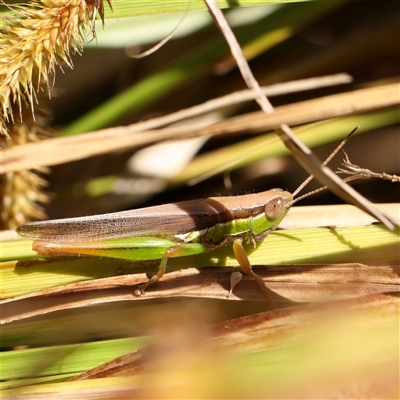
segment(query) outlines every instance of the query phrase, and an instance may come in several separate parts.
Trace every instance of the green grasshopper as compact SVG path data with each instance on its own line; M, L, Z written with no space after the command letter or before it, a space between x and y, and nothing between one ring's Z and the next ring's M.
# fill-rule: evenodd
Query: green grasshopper
M268 296L268 291L262 279L254 273L242 244L243 240L255 244L276 229L294 203L316 192L310 192L294 200L294 196L312 179L311 175L293 194L281 189L273 189L259 193L225 197L213 197L100 215L35 222L22 225L16 229L19 235L34 241L33 250L43 256L69 254L116 258L134 261L161 260L157 273L150 277L148 281L138 286L134 293L137 297L143 295L148 286L158 281L166 271L168 258L188 256L207 252L223 245L232 240L234 254L242 270L253 278ZM348 135L322 165L326 165L344 145L353 133ZM321 187L318 191L326 189Z

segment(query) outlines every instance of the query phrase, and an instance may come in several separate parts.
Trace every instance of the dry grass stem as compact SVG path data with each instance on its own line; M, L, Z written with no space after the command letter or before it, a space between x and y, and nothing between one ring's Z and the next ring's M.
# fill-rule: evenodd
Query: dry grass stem
M226 119L210 126L209 121L192 123L188 126L149 130L144 132L142 123L121 127L110 128L71 137L60 137L40 143L30 144L11 149L6 149L3 153L3 168L4 172L14 171L38 165L46 166L55 165L97 155L129 148L139 148L166 140L183 139L190 137L228 135L246 132L252 133L265 131L284 121L295 125L363 112L399 104L399 85L396 83L377 87L352 91L277 107L274 113L267 115L262 112L256 112Z

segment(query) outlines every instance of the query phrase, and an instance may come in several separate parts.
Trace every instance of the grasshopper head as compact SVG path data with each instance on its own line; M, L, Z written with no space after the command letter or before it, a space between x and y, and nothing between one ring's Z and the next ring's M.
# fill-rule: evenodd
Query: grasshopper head
M293 201L293 197L291 193L278 188L267 191L270 197L266 203L265 202L264 212L266 219L272 223L276 228L285 216L289 210Z

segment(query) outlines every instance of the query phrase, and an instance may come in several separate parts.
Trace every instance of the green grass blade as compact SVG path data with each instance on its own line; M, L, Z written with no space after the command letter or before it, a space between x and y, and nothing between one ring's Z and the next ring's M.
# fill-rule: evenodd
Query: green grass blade
M252 265L271 265L339 262L378 262L389 259L396 259L400 242L400 238L397 232L392 232L379 225L363 226L332 229L324 228L317 228L297 229L273 232L254 249L251 245L245 247ZM3 263L1 271L1 278L3 285L2 298L7 299L54 287L94 279L98 279L125 274L131 274L155 271L158 262L144 266L138 263L102 258L74 258L69 259L63 258L57 259L24 261ZM190 267L197 268L212 266L238 266L230 245L226 245L206 254L189 257L176 258L169 261L169 271Z
M34 376L39 377L77 373L83 372L100 364L122 355L136 350L148 344L148 339L140 337L135 338L108 340L94 342L53 346L36 348L4 352L1 357L2 367L2 379L7 380L25 378ZM40 363L38 365L38 360L46 360L44 364Z

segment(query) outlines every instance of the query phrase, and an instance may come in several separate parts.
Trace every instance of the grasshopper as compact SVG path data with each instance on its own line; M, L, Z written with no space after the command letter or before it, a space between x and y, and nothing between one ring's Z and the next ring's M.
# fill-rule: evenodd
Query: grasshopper
M32 249L40 255L84 255L115 258L136 261L161 260L157 273L135 289L134 294L139 297L144 294L147 287L155 283L164 275L169 258L188 256L207 252L223 245L229 241L233 242L233 251L242 270L256 281L267 296L269 292L262 279L254 273L242 244L243 240L255 244L268 236L270 232L276 229L294 203L325 188L325 187L293 199L313 177L310 177L300 185L293 194L281 189L273 189L258 193L225 197L211 197L101 215L33 222L22 225L16 229L18 234L34 241ZM324 166L336 155L355 131L354 129L324 162Z

